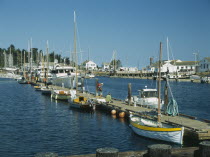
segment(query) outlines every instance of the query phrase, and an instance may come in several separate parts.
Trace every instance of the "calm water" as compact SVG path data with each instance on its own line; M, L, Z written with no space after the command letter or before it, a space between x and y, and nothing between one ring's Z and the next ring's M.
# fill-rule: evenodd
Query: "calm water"
M78 110L70 109L68 103L51 101L50 97L42 95L41 93L34 90L32 86L28 85L20 85L15 81L0 79L0 152L0 156L5 157L24 157L33 156L39 152L55 152L61 155L88 154L95 153L96 148L105 147L113 147L117 148L121 151L138 150L146 149L147 145L165 142L147 139L136 135L132 131L128 126L128 122L123 119L116 118L105 112L99 111L95 111L94 113L82 112ZM210 103L210 84L202 84L178 82L172 82L170 83L173 94L179 105L179 112L207 119L210 119L210 107L208 106ZM110 92L114 98L124 99L127 94L127 84L132 82L132 90L133 94L137 94L137 90L143 88L146 84L148 87L155 87L157 82L150 80L126 79L112 78L98 77L99 81L104 83L103 91L104 95ZM91 92L94 92L95 79L86 80L86 89ZM172 144L174 148L178 146Z

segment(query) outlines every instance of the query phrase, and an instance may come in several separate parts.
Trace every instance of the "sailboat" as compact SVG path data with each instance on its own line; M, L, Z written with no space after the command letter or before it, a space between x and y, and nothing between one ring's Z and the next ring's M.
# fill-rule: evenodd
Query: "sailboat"
M23 67L24 65L23 69L24 67L23 75L22 79L17 82L20 84L28 84L28 81L26 81L26 77L25 66L25 50L24 52L24 63Z
M95 104L93 100L89 98L87 98L83 96L81 96L77 97L75 92L75 95L71 95L71 97L68 101L70 102L70 107L81 109L87 109L85 110L93 109L95 108ZM75 60L76 76L75 74L76 82L76 92L78 89L78 83L77 68L78 68L77 65L77 49L76 34L77 30L76 29L76 14L74 10L74 48Z
M160 90L161 88L161 69L160 71L161 63L162 47L162 43L160 43L160 55L159 66L158 89L158 108L157 121L144 118L130 114L130 126L135 133L141 136L147 137L152 139L161 140L165 141L179 144L183 144L184 127L182 127L171 125L170 124L161 122L161 117L160 102L161 94Z

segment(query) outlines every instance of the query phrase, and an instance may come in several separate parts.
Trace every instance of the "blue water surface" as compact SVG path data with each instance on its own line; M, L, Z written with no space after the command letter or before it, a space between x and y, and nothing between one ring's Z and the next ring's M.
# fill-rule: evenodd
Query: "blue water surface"
M90 154L95 153L96 148L105 147L113 147L117 148L121 151L142 150L146 149L149 144L166 143L166 142L153 140L138 136L129 128L128 122L124 119L117 118L103 111L87 112L83 112L79 110L70 109L68 102L54 101L48 96L43 95L34 89L31 85L23 84L19 84L15 81L4 79L0 79L0 156L3 157L28 157L33 156L37 153L42 152L54 152L60 155ZM178 103L180 112L201 118L210 119L210 101L209 97L210 89L210 84L200 84L188 82L170 82L173 95ZM138 94L138 90L148 85L148 88L156 86L156 82L152 80L129 79L98 77L99 82L104 82L103 91L104 95L111 93L113 97L124 100L127 95L127 89L128 83L132 83L132 94ZM87 79L85 82L86 88L89 92L95 92L95 79ZM180 147L174 144L170 144L174 147Z

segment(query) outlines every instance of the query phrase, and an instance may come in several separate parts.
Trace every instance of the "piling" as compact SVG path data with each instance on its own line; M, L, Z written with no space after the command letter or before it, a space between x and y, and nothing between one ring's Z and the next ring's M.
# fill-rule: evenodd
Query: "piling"
M163 144L156 144L148 146L148 157L171 157L171 148L173 148L169 145Z
M98 80L97 78L95 83L96 91L96 96L98 96Z
M119 150L115 148L112 148L106 147L104 148L100 148L96 150L96 157L119 157L118 154Z
M199 143L199 150L195 150L194 152L194 156L197 157L210 157L210 141L203 141Z
M131 89L131 83L128 83L128 105L131 105L131 94L132 96Z

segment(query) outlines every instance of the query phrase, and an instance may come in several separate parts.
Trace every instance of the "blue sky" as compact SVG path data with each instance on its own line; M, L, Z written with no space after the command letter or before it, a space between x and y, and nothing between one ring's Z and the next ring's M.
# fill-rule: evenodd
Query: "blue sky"
M83 61L88 58L88 50L89 48L90 59L99 64L110 61L115 49L117 53L117 58L122 61L123 66L136 66L143 67L149 64L149 57L157 58L158 54L160 40L163 44L163 58L167 60L166 45L166 37L168 37L170 45L174 58L186 61L194 60L193 52L199 52L201 58L210 56L210 0L120 0L0 0L0 48L7 48L10 44L14 44L16 48L27 49L27 42L32 36L33 42L33 47L45 50L46 40L49 40L50 51L62 52L62 56L70 56L69 50L73 48L73 12L76 11L77 17L78 34L80 46L77 49L81 49Z

